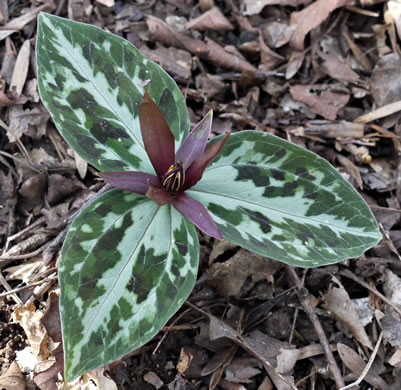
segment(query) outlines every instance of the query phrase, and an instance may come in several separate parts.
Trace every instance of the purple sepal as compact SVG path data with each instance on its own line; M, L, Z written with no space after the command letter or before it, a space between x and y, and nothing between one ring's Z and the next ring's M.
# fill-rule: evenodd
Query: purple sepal
M177 151L175 157L175 162L182 162L185 170L189 168L193 161L195 160L204 152L211 130L213 114L211 109L206 116L197 124L189 134L183 141L181 145Z
M208 145L205 151L199 158L195 160L186 172L186 177L183 190L184 191L193 186L201 179L206 168L212 160L214 160L221 151L231 132L227 131L225 135L222 139L218 141Z
M161 185L160 180L157 176L150 174L142 172L134 171L110 171L108 172L100 172L99 175L102 179L114 187L136 193L140 194L145 195L149 187L149 183L156 186Z
M170 129L163 113L157 104L155 103L146 90L140 108L139 113L140 127L146 152L154 168L157 175L161 177L166 173L172 164L174 164L175 148L174 142L175 144L174 136Z
M211 236L221 240L223 238L215 222L205 207L198 201L194 199L185 193L180 193L173 199L172 203L176 210L195 225L197 227L205 233Z

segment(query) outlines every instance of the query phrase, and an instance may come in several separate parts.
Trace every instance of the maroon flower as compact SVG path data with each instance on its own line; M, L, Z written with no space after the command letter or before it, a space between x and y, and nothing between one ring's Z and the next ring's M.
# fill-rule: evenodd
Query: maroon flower
M174 137L160 108L145 91L139 114L141 132L146 151L157 175L136 171L118 171L102 172L98 175L114 187L144 195L153 200L159 205L164 205L170 203L185 217L200 229L209 235L222 240L222 236L216 224L205 207L199 202L184 192L197 183L201 178L207 166L221 151L231 132L227 132L221 140L206 147L210 135L212 120L212 110L207 114L193 129L180 146L175 154Z

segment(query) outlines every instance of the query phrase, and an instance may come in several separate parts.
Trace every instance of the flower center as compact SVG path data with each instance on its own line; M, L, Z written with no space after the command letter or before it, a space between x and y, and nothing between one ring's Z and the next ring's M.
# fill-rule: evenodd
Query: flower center
M185 175L184 166L182 162L179 161L172 165L171 165L167 172L163 175L162 180L162 184L166 191L171 192L177 192L181 189L184 184L185 180Z

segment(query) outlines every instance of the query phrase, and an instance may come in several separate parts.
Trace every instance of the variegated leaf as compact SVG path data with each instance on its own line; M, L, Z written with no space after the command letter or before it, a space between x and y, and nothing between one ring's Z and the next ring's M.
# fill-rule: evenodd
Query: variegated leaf
M85 372L116 360L149 341L178 309L189 295L195 283L198 265L199 247L195 228L170 205L160 206L143 196L119 190L113 190L104 194L82 211L74 221L68 233L63 247L59 273L61 289L60 303L65 357L65 377L67 382Z
M304 267L313 267L334 263L344 259L356 257L380 241L381 236L375 219L366 203L348 182L326 161L315 154L272 135L253 131L244 131L231 135L221 153L205 172L201 181L187 192L205 205L215 220L224 238L252 251L292 265Z
M93 26L76 22L41 12L39 18L37 44L38 81L40 94L43 102L49 111L59 131L78 154L101 171L120 170L138 170L150 173L155 173L144 150L139 124L139 109L145 86L151 97L156 101L166 117L168 123L175 136L178 145L189 131L189 119L185 101L178 87L171 77L158 65L144 57L134 46L124 39Z

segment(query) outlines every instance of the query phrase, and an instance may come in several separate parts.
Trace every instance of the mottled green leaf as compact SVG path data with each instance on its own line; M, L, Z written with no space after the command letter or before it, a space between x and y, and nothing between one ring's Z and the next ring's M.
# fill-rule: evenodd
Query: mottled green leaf
M144 150L139 124L139 108L144 92L144 85L163 112L178 144L189 131L189 120L184 98L175 82L161 67L144 57L134 46L124 39L93 26L42 13L39 15L37 43L38 82L40 94L43 102L51 114L57 128L74 150L83 158L101 171L120 170L139 170L149 173L155 173Z
M195 227L170 205L160 206L141 195L115 189L104 194L82 211L74 221L67 235L62 251L59 274L61 289L60 303L65 357L65 377L68 382L85 372L116 360L149 341L178 309L189 295L195 283L198 264L199 249Z
M326 161L315 154L270 134L252 131L243 131L230 136L221 153L205 172L201 181L187 192L205 205L215 220L224 238L256 253L293 265L304 267L312 267L324 265L359 256L365 251L380 241L381 236L375 219L366 203L348 182Z

